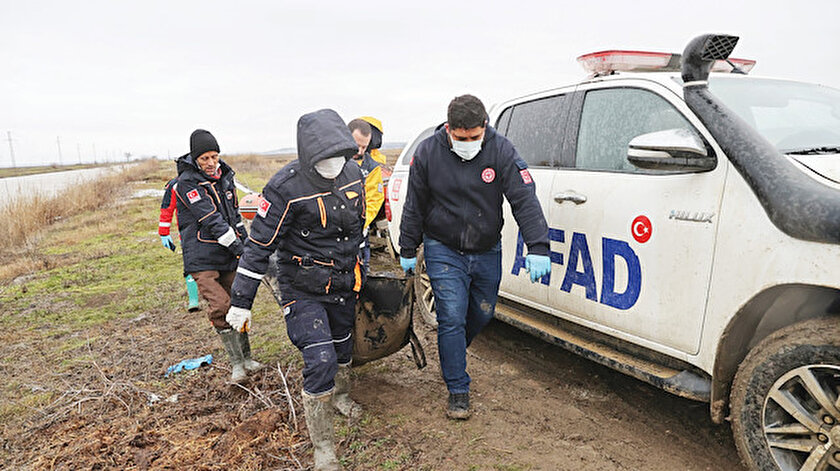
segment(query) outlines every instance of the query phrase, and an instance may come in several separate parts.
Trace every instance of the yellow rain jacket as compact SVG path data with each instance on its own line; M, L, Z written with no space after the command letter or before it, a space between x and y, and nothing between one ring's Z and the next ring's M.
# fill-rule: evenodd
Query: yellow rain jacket
M374 160L370 153L365 153L363 158L359 160L354 160L360 167L365 178L365 182L366 210L364 228L366 229L373 222L380 210L385 200L384 187L382 176L382 168L381 164Z
M381 120L368 116L364 116L359 118L369 123L372 128L371 141L368 147L368 151L373 159L377 162L384 165L386 164L386 156L378 149L382 146L383 128Z

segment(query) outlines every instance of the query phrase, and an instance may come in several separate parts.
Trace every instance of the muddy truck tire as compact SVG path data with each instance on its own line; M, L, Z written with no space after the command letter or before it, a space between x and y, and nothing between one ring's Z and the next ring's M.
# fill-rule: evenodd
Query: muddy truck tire
M736 446L745 464L753 471L779 470L783 471L840 469L840 406L838 399L840 388L840 353L840 320L834 316L803 321L780 330L764 339L752 349L739 368L733 383L731 398L732 426Z
M417 257L415 283L415 287L417 311L419 312L421 320L427 325L433 328L437 327L434 295L432 289L430 279L427 273L422 246L417 251Z

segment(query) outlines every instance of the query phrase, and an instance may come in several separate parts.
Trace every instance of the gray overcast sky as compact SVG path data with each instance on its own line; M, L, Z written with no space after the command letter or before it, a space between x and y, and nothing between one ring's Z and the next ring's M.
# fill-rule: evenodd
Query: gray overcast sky
M691 37L708 32L734 33L742 38L733 55L758 60L753 74L809 81L840 88L839 29L840 0L653 1L599 0L592 1L420 2L372 1L343 2L261 1L78 1L0 0L0 167L12 164L6 132L11 131L17 165L57 163L59 136L64 163L92 160L94 145L99 159L121 157L120 152L174 157L188 151L188 135L199 126L214 132L224 153L257 152L295 146L295 124L301 114L329 106L347 119L368 114L383 120L386 141L405 141L424 127L444 121L447 101L467 91L481 98L486 105L528 92L569 83L586 76L574 58L585 53L608 49L633 49L680 52Z

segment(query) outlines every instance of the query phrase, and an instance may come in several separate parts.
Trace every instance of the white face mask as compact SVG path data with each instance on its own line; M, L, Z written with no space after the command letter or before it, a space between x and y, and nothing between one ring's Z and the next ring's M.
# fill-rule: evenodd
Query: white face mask
M345 157L341 156L332 157L321 160L314 164L315 170L323 177L327 179L335 179L341 172L346 162Z
M468 141L459 141L451 138L453 152L455 153L464 160L472 160L480 151L482 144L482 140Z

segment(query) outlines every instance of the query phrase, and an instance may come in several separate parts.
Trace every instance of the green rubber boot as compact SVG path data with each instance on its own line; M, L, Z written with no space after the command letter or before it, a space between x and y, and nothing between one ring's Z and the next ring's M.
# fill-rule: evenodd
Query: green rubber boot
M232 375L231 376L231 382L241 384L247 381L247 375L244 364L244 359L241 344L239 338L239 333L231 329L227 329L218 331L225 349L228 355L231 366Z
M361 406L350 398L349 394L351 389L350 370L350 364L346 365L339 365L338 370L335 376L335 387L332 399L332 405L342 415L349 418L357 418L361 416L363 411Z
M333 425L333 411L331 405L332 394L316 397L312 396L302 391L302 396L306 422L314 451L314 470L319 471L338 471L342 469L335 453L335 445Z
M185 279L189 301L188 310L189 312L193 312L199 310L199 296L197 284L195 280L191 275L187 275Z
M244 361L243 365L248 372L251 373L259 371L265 368L265 365L251 358L251 351L248 332L239 332L239 339Z

